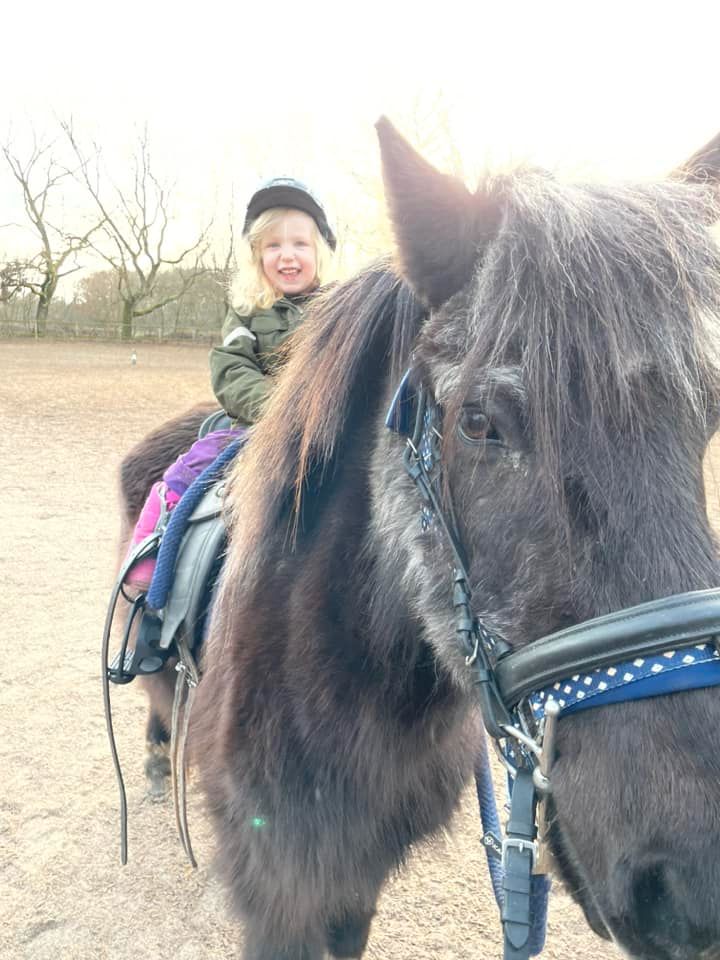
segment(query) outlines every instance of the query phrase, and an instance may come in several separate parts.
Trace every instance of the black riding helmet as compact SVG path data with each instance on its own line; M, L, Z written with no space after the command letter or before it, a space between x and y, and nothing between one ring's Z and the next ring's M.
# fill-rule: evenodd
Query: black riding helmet
M322 237L333 252L336 247L336 238L330 226L325 212L321 204L306 185L296 179L285 177L276 177L262 184L252 196L248 204L242 234L246 235L255 219L268 209L282 207L300 210L313 218Z

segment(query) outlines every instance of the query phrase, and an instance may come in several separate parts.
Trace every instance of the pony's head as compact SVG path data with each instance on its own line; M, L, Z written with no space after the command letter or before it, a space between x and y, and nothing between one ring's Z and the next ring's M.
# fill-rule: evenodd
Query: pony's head
M430 311L415 344L412 375L426 386L439 410L445 500L466 554L475 615L517 649L555 630L656 598L718 585L718 554L704 504L703 458L717 425L720 399L720 256L708 228L718 216L716 181L720 167L720 137L694 156L675 176L662 183L631 185L561 184L544 171L528 170L484 182L476 193L430 167L384 119L378 125L387 193L403 275ZM553 849L563 877L598 934L613 937L636 958L720 957L720 760L713 734L720 723L720 700L713 690L698 690L592 710L560 721L551 808ZM459 679L465 675L462 652L456 645L449 595L449 547L437 524L421 531L419 504L394 465L378 466L377 499L392 498L379 523L438 658Z

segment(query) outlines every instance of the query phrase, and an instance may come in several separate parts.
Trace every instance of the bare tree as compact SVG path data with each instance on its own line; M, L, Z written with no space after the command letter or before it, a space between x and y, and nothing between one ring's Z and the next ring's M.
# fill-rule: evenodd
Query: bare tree
M20 259L15 259L4 261L0 267L0 304L10 303L22 290L27 288L26 274L28 267L27 262Z
M88 246L92 236L102 224L102 220L93 222L92 226L81 235L66 230L63 225L54 224L50 208L52 195L62 192L63 182L71 175L71 171L59 165L53 155L53 144L40 145L35 138L28 160L22 161L9 142L2 146L2 152L18 185L22 191L25 213L40 241L39 252L21 263L16 259L13 280L17 286L29 290L37 299L35 322L35 336L43 336L46 332L49 309L60 280L80 268L75 262L76 254Z
M226 315L231 306L231 288L233 277L237 268L237 263L235 245L235 235L233 223L234 211L234 204L231 200L228 228L227 244L223 261L220 263L214 251L212 256L213 274L222 288L224 314Z
M198 277L207 271L203 259L208 247L207 240L210 224L202 230L196 240L173 257L166 253L171 205L171 191L158 180L153 171L146 132L140 137L133 163L133 180L131 188L125 191L117 186L101 187L100 151L96 147L93 162L82 151L70 124L64 123L63 128L79 162L79 176L103 218L103 232L107 245L93 242L93 248L115 272L121 308L121 337L125 340L133 339L136 320L182 298ZM159 277L164 268L183 267L172 272L178 283L171 291L160 290Z

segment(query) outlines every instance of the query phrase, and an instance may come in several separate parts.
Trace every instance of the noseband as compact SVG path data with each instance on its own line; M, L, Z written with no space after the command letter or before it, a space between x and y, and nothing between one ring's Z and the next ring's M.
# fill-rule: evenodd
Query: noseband
M441 456L442 426L439 408L425 384L412 385L412 371L408 370L397 389L386 418L386 426L407 439L403 463L421 498L421 530L436 525L453 553L453 601L456 636L477 691L484 725L514 783L509 821L502 845L494 835L483 839L490 852L495 847L504 864L501 903L506 960L520 960L543 948L531 949L531 872L538 858L536 804L550 793L553 744L558 717L598 706L720 684L720 589L704 590L670 596L595 618L543 637L519 650L473 615L467 561L452 507L441 496L442 461Z

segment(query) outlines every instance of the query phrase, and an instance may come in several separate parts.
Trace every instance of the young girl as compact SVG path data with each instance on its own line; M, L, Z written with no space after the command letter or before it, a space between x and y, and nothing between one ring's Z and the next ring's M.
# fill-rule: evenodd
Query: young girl
M276 178L265 183L250 197L242 234L247 237L250 259L242 279L243 287L240 307L229 311L222 329L223 343L212 350L210 356L211 382L217 398L233 423L230 429L214 431L198 441L165 471L162 481L154 484L138 520L131 540L130 549L154 531L161 520L176 504L193 481L217 456L227 444L259 419L269 396L279 361L278 348L304 320L304 305L320 284L329 250L335 250L336 241L322 206L305 185L291 178ZM155 557L137 562L126 575L126 583L141 590L147 590L155 565Z

